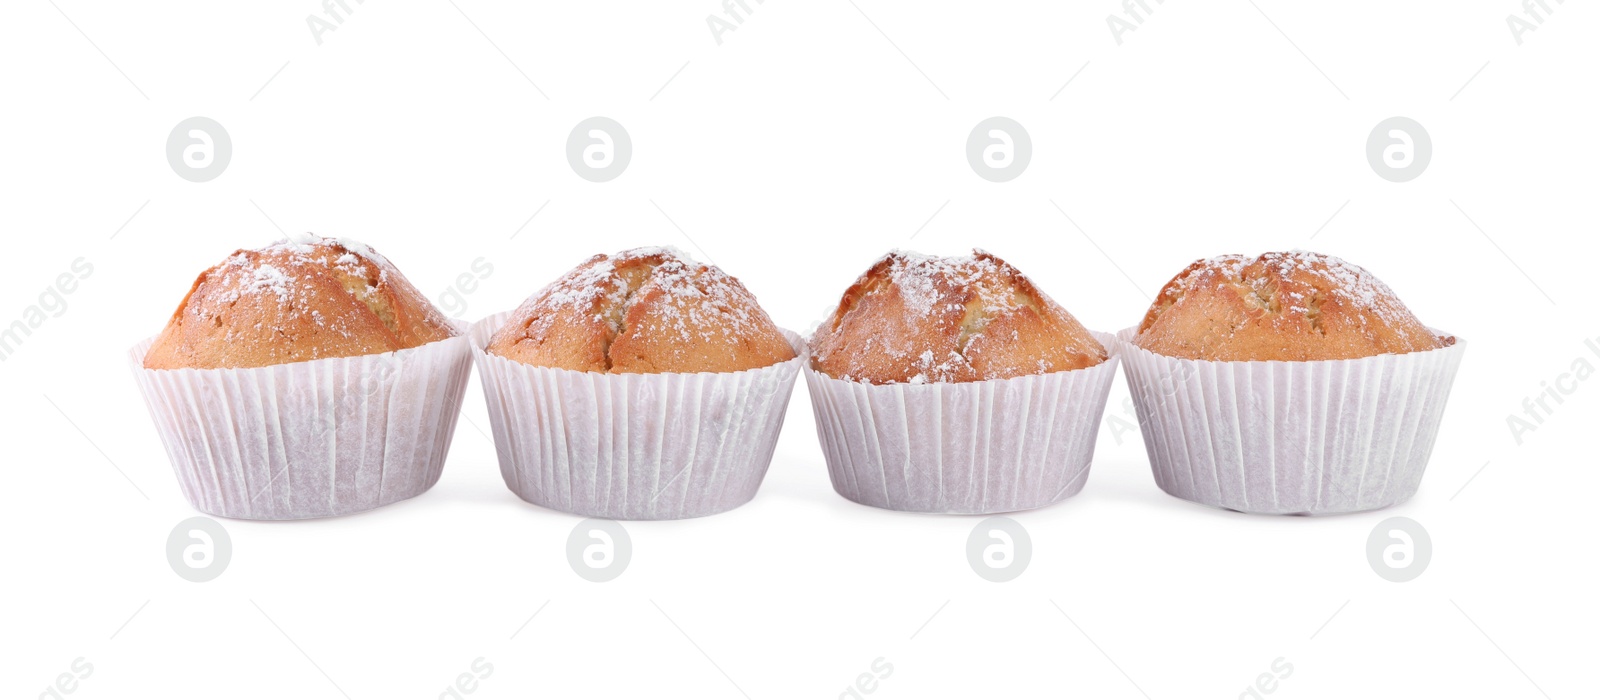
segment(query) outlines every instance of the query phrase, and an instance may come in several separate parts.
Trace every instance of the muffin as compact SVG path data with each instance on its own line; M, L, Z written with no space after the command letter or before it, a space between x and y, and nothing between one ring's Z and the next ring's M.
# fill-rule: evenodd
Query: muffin
M1105 350L1112 336L1091 333L1017 269L983 250L962 257L936 257L896 251L879 258L846 292L810 340L815 353L806 371L818 432L835 490L852 501L893 510L954 513L991 513L1024 510L1054 503L1080 491L1088 474L1100 418L1115 371L1116 357Z
M1465 343L1424 326L1387 286L1366 270L1332 256L1298 251L1249 258L1235 254L1194 262L1160 291L1140 324L1119 334L1124 365L1157 484L1170 494L1199 503L1251 513L1325 514L1370 510L1401 502L1414 495L1427 462Z
M510 490L530 503L580 515L618 519L668 519L696 517L729 510L753 498L768 467L805 347L798 336L777 327L739 280L670 248L643 248L593 257L529 298L517 309L475 323L470 336L486 394L502 474Z
M1384 283L1362 268L1335 257L1307 252L1267 253L1253 259L1238 254L1196 261L1166 284L1140 323L1135 345L1161 355L1190 359L1226 361L1268 360L1299 361L1347 359L1439 349L1455 341L1435 334L1422 324Z
M256 250L241 250L200 275L145 357L144 366L149 369L202 369L259 367L327 358L348 357L409 349L457 335L443 315L383 257L355 241L300 236Z
M714 267L696 263L677 251L659 248L640 248L612 256L596 255L525 302L492 337L487 352L528 365L601 373L659 373L734 372L768 366L795 358L795 351L743 284Z
M883 256L846 291L837 307L813 335L813 367L831 377L873 383L972 382L1086 368L1103 362L1109 357L1103 346L1068 312L1038 290L1031 281L1006 262L986 252L975 250L972 256L942 258L897 251Z
M467 339L384 258L361 243L305 235L253 250L241 250L201 274L159 335L134 347L130 362L187 500L204 513L246 519L297 519L354 513L419 495L438 481L471 368Z

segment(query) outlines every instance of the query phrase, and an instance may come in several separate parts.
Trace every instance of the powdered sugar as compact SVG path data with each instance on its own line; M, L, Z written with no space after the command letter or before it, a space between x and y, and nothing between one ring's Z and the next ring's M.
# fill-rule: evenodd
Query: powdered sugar
M295 234L254 251L239 251L212 270L196 293L202 296L189 304L190 313L207 318L251 296L270 295L275 302L272 306L280 309L284 320L307 318L317 326L329 329L346 337L353 337L346 319L330 318L319 312L310 311L315 295L321 293L322 287L303 276L307 271L322 270L331 253L343 249L332 261L332 265L347 275L365 279L369 274L368 262L377 264L380 284L391 270L387 261L363 244L345 239L322 238L311 234ZM376 291L376 285L362 285L346 289L362 301L369 299Z
M548 308L568 307L575 310L586 311L591 309L599 298L609 291L614 295L622 293L620 287L608 289L606 283L616 270L611 260L599 260L590 264L581 266L569 274L558 279L533 296L529 301L535 301Z
M332 241L307 234L293 235L255 251L240 251L231 256L212 272L205 289L211 293L213 300L232 304L245 295L272 294L281 302L288 302L297 294L309 294L310 288L304 280L298 279L289 270L312 261L322 247L328 246ZM353 254L345 253L335 261L340 265L358 266L361 262ZM193 305L196 313L202 313L202 305Z
M977 284L982 280L1001 273L1001 265L981 250L975 250L973 255L943 257L927 255L911 251L895 250L880 258L878 262L889 261L889 277L899 291L909 313L924 316L932 314L941 297L940 288L962 288L970 286L978 290L986 311L993 312L1015 308L1019 305L1012 294L994 294L988 285Z
M644 328L631 329L636 336L647 331L666 331L688 341L692 333L698 333L703 340L714 340L718 334L723 342L738 344L756 321L750 311L758 308L754 299L741 285L717 268L701 265L675 251L657 253L671 256L654 268L650 278L641 289L650 288L659 289L677 302L661 306L659 315ZM624 255L636 255L632 250ZM762 313L762 321L769 322Z
M642 247L607 256L596 256L527 299L518 315L527 319L526 337L536 339L546 337L557 324L577 313L607 324L613 334L637 337L648 335L676 338L681 341L720 342L737 346L757 334L777 332L752 295L739 282L716 267L702 264L683 252L671 247ZM649 300L646 312L634 314L635 307Z
M1359 306L1381 314L1389 314L1392 305L1387 302L1395 297L1393 291L1384 283L1365 269L1333 256L1297 250L1290 253L1278 255L1276 263L1281 274L1287 275L1296 270L1305 271L1329 279L1333 293L1347 296Z
M1165 287L1140 327L1138 343L1147 349L1193 359L1335 359L1436 348L1441 341L1416 319L1388 286L1367 270L1334 256L1301 250L1268 253L1252 258L1233 254L1196 262Z
M377 264L382 268L392 268L391 262L363 242L349 238L340 237L331 240L340 246L360 256Z
M1399 305L1392 290L1367 270L1335 256L1296 249L1285 253L1266 253L1253 259L1240 255L1220 256L1203 261L1198 271L1213 271L1216 277L1191 273L1166 290L1164 296L1176 300L1200 280L1212 279L1216 284L1244 284L1264 297L1279 296L1271 300L1296 313L1311 313L1315 294L1327 294L1389 321L1401 320L1403 307ZM1292 279L1309 277L1309 285L1286 283ZM1249 271L1259 264L1269 275L1256 275Z
M958 382L1041 373L1083 366L1084 358L1104 357L1104 349L1064 310L1038 291L1021 273L997 257L976 249L968 256L939 257L898 250L879 258L845 295L838 308L812 336L817 366L837 377L872 383ZM1040 343L1051 346L1038 353L1011 353L1005 346L1037 347ZM997 319L1005 330L996 330Z
M284 272L275 266L268 264L260 264L251 274L251 279L248 289L253 292L270 291L278 296L280 301L287 301L290 296L291 279Z

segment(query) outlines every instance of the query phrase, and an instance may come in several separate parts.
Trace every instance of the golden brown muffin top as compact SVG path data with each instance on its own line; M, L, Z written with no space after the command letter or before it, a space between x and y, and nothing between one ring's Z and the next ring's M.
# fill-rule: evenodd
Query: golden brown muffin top
M257 250L241 250L201 274L147 354L143 365L149 369L258 367L327 358L367 355L415 347L456 335L444 316L382 256L360 243L344 239L321 238L309 234L278 242Z
M1342 359L1434 349L1455 343L1453 337L1438 337L1414 317L1388 286L1364 269L1333 256L1301 251L1265 254L1252 259L1236 254L1196 261L1165 285L1141 322L1135 344L1157 354L1181 358L1222 361L1276 360L1295 361Z
M879 259L844 294L837 308L813 335L814 368L834 378L878 384L982 381L1084 368L1107 360L1106 350L1072 315L1037 289L1029 279L1005 261L977 249L972 256L935 257L896 250Z
M701 264L671 248L639 248L610 256L596 255L525 301L491 339L486 351L525 364L597 373L732 372L769 366L795 357L794 350L744 285L715 266Z

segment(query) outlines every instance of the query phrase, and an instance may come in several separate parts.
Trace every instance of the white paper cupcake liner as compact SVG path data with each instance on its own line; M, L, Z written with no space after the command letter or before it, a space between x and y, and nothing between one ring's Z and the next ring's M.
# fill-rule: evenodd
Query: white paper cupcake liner
M1042 507L1074 495L1083 488L1091 464L1099 426L1118 361L1112 335L1094 333L1110 355L1106 361L1089 368L980 382L876 385L834 378L807 367L806 374L818 433L833 486L840 495L858 503L893 510L935 513L980 514L1010 512Z
M797 357L768 367L735 372L709 373L605 374L526 365L484 351L495 332L511 317L509 311L478 321L470 331L473 353L480 371L503 478L512 492L535 505L584 516L631 520L695 518L729 510L752 500L769 467L797 373L806 356L805 344L796 334L783 330Z
M1250 513L1279 514L1333 514L1383 508L1409 499L1416 491L1431 452L1465 342L1436 350L1327 361L1199 361L1158 355L1132 344L1137 329L1129 328L1118 334L1126 374L1157 485L1169 494L1198 503Z
M132 369L187 500L199 511L228 518L278 520L335 516L367 510L422 494L438 481L449 448L472 365L465 335L391 353L307 361L258 368L149 370L142 363L155 338L144 340L129 352Z

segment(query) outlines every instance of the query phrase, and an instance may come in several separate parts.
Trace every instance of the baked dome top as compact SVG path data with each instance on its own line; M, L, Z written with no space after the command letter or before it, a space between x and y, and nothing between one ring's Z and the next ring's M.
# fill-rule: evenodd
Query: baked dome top
M878 384L982 381L1084 368L1107 360L1106 350L1072 315L1036 288L1019 270L993 255L976 249L972 256L936 257L895 250L879 259L844 294L837 307L813 334L813 367L835 378Z
M701 264L675 249L648 247L592 257L526 300L490 339L487 352L530 365L600 373L731 372L767 366L795 358L795 351L748 290L738 280L714 266Z
M319 359L373 354L415 347L456 335L445 317L382 256L356 241L301 235L255 250L240 250L200 275L144 359L146 369L258 367Z
M1135 344L1154 353L1180 358L1225 361L1273 360L1300 361L1356 358L1389 353L1404 353L1438 348L1454 343L1454 337L1440 337L1424 326L1383 282L1364 269L1333 256L1303 251L1265 253L1253 259L1234 254L1194 262L1165 285L1141 322Z

